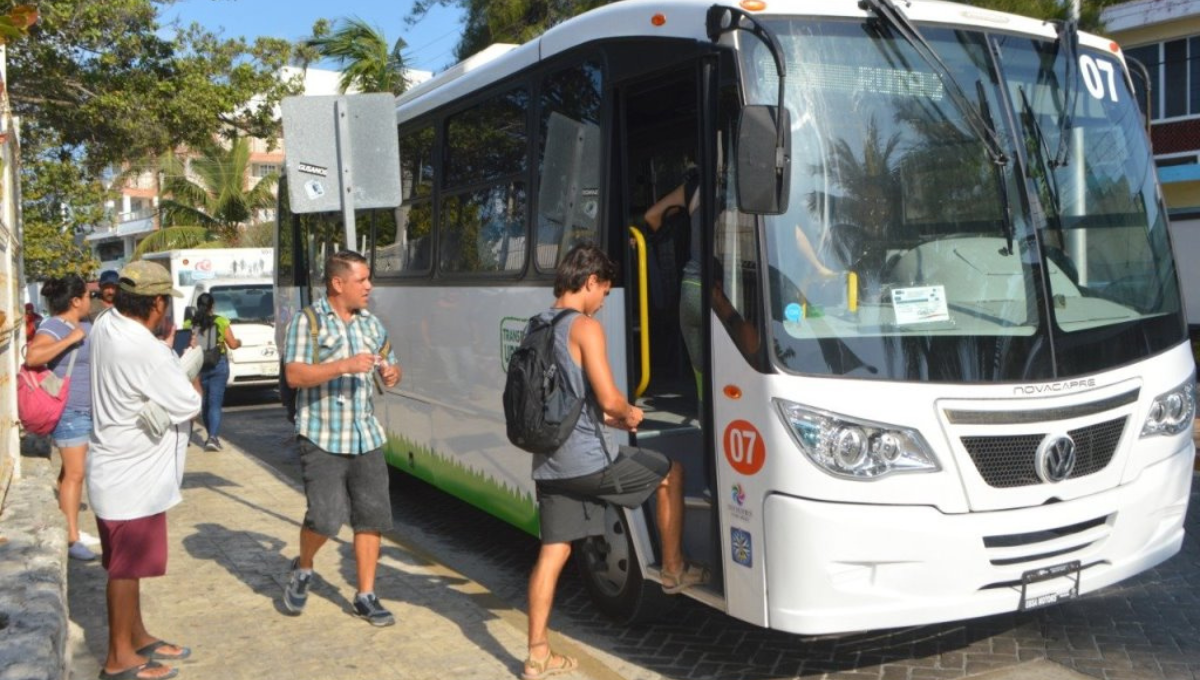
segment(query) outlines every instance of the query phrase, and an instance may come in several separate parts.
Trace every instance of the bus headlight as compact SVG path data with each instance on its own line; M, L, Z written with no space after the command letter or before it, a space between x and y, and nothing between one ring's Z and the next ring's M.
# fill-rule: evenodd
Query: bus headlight
M936 457L920 434L912 429L857 419L811 408L781 399L775 399L779 413L796 443L804 454L821 469L838 477L859 480L873 480L892 473L907 472L934 472L941 469Z
M1195 415L1195 375L1193 374L1187 381L1170 391L1156 397L1151 404L1140 437L1160 435L1175 435L1192 428Z

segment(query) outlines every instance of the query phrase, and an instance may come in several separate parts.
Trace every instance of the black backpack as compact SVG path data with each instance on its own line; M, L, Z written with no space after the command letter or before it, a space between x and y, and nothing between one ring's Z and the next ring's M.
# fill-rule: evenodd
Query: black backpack
M578 312L569 308L557 313L549 322L537 315L529 320L523 341L510 357L503 399L508 438L516 446L530 453L549 455L554 452L566 441L578 420L584 404L584 399L570 394L566 369L556 360L555 345L555 327L559 321Z

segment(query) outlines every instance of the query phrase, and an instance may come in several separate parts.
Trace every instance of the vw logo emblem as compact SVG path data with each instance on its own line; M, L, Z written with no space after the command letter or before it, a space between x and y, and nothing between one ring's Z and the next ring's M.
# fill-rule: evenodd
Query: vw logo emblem
M1077 460L1075 442L1067 435L1052 435L1047 436L1039 446L1035 458L1036 471L1039 478L1045 483L1056 483L1067 479L1073 471Z

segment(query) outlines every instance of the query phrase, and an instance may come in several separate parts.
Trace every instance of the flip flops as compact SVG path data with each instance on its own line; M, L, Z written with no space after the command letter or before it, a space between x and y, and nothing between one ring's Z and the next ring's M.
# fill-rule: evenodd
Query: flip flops
M191 649L161 640L158 640L137 650L136 653L140 656L153 660L159 660L176 661L189 658L191 653ZM175 652L161 651L163 647L175 647L181 651Z
M523 680L539 680L553 676L573 672L578 666L577 660L571 657L555 653L549 649L546 658L539 660L531 656L525 660L522 675Z
M168 680L177 676L179 670L172 668L166 674L157 675L140 675L148 670L156 670L165 666L154 661L150 661L144 664L126 669L116 673L108 673L102 669L99 675L99 680Z
M679 593L692 586L705 583L708 579L707 569L701 566L690 563L685 563L683 569L677 572L669 572L664 568L661 572L661 581L662 591L666 594L671 595Z

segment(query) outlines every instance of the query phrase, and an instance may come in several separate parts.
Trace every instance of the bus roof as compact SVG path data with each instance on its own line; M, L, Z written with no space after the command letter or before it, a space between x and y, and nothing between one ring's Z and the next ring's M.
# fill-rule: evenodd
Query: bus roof
M550 57L587 43L616 38L639 37L675 38L707 41L705 19L708 9L715 5L738 7L738 3L708 0L623 0L581 14L551 28L540 36L522 45L494 44L429 80L410 89L397 99L397 122L401 123L490 85ZM1049 22L941 0L915 0L902 10L913 22L958 25L1029 34L1052 39L1056 36L1055 26ZM755 14L766 17L789 16L863 17L869 13L859 6L859 0L828 0L818 3L807 0L767 0L765 9ZM1112 44L1107 38L1080 33L1080 45L1107 50ZM651 21L656 15L662 15L663 22Z

